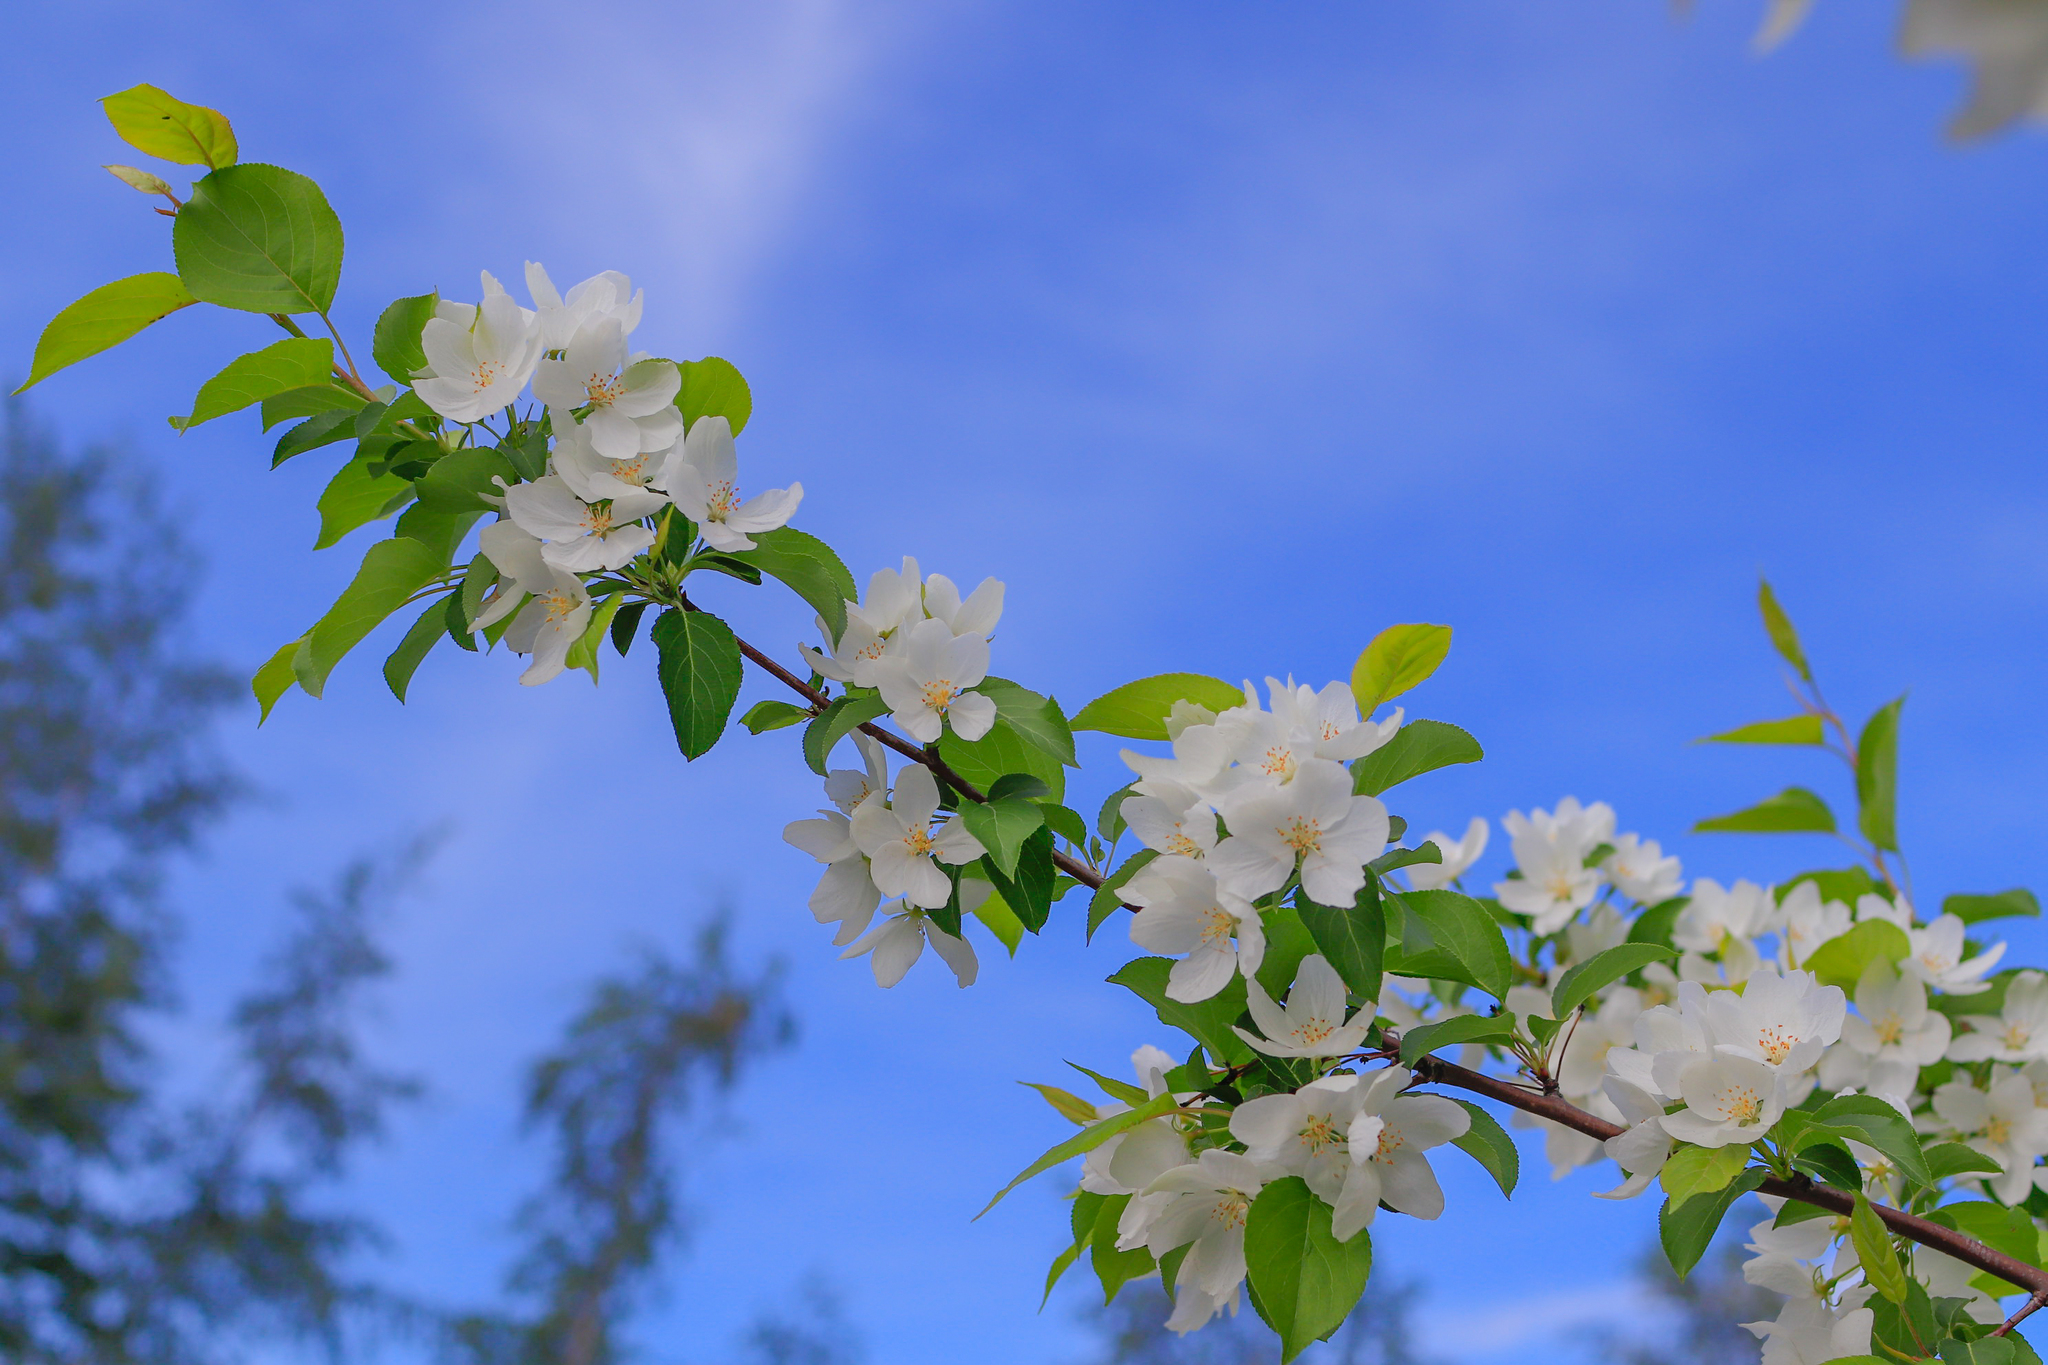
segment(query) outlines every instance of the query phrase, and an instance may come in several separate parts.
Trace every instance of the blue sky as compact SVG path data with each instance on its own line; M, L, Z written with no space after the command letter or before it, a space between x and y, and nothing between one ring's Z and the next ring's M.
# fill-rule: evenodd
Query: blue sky
M616 267L646 286L649 349L733 359L757 399L740 454L754 488L804 481L801 521L862 575L906 552L959 580L1009 583L996 668L1076 705L1123 680L1169 669L1335 678L1388 622L1452 622L1454 653L1411 706L1478 734L1489 760L1418 782L1396 807L1424 830L1571 795L1604 799L1702 875L1776 877L1833 860L1825 845L1684 837L1685 826L1796 781L1841 790L1802 756L1700 750L1688 739L1786 707L1752 604L1759 570L1775 580L1839 706L1859 715L1906 690L1901 823L1922 897L2048 882L2035 831L2048 743L2032 712L2048 661L2039 353L2042 143L2030 132L1959 151L1938 137L1962 74L1895 60L1889 6L1824 5L1808 30L1767 61L1746 47L1758 5L1710 0L1686 23L1653 4L875 4L772 0L759 4L16 5L0 21L15 208L0 224L0 331L18 373L44 320L88 287L169 261L165 225L97 165L127 158L91 101L143 79L231 113L245 154L317 177L349 227L340 319L357 338L388 299L545 261L559 282ZM431 1091L347 1191L394 1230L393 1277L452 1303L492 1294L504 1262L503 1221L541 1159L514 1131L516 1075L633 941L678 945L706 908L730 904L745 950L786 955L806 1035L737 1095L724 1141L680 1154L698 1226L641 1335L654 1361L705 1361L814 1265L840 1286L874 1359L1060 1362L1080 1349L1067 1298L1034 1312L1062 1215L1049 1182L970 1224L984 1197L1061 1131L1016 1079L1056 1080L1065 1058L1108 1067L1164 1031L1098 981L1133 951L1113 933L1084 949L1076 909L961 993L928 961L891 993L833 955L803 907L814 870L778 833L819 801L790 734L737 738L685 769L644 663L521 690L510 659L435 656L399 708L365 653L255 731L253 707L223 737L261 792L180 882L192 1023L172 1035L186 1072L202 1079L218 1039L204 1014L245 978L289 884L444 820L456 833L389 931L402 968L375 1023L379 1056L424 1074ZM270 340L260 319L191 314L37 389L38 410L75 439L123 436L165 477L211 567L195 644L251 671L345 583L362 541L312 555L319 458L271 473L252 417L174 436L163 421L221 361ZM1656 1210L1588 1201L1602 1174L1530 1180L1510 1207L1455 1156L1443 1221L1383 1220L1385 1260L1429 1285L1433 1345L1462 1358L1574 1359L1553 1327L1614 1312ZM733 585L707 594L753 640L787 656L809 621L785 601ZM1118 786L1113 743L1088 743L1076 805ZM2028 925L2015 954L2038 962L2047 937Z

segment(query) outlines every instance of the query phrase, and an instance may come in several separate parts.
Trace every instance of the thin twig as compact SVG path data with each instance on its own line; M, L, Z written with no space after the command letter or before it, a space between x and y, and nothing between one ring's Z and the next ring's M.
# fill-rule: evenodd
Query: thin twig
M2048 1289L2035 1291L2021 1307L1999 1327L1989 1335L1996 1336L2004 1336L2009 1334L2018 1323L2048 1302Z

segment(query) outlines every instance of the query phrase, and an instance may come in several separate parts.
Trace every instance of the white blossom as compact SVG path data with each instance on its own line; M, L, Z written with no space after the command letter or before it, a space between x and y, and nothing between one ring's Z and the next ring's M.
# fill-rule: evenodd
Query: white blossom
M522 685L539 685L551 680L565 669L567 653L587 629L592 610L590 595L575 574L548 565L548 579L529 589L533 593L503 636L505 644L516 653L533 655L532 661L520 678Z
M1664 856L1657 840L1642 840L1635 833L1623 833L1613 840L1614 851L1602 862L1602 869L1621 893L1641 905L1654 905L1678 895L1683 887L1680 860L1675 856Z
M1923 929L1909 929L1909 954L1901 965L1903 970L1919 978L1930 986L1952 995L1973 994L1989 988L1982 979L1993 969L2006 950L2005 942L1994 943L1988 950L1965 961L1965 926L1957 916L1945 913Z
M947 721L963 740L977 740L987 734L996 719L996 704L984 694L970 691L988 675L989 642L977 636L953 636L942 621L923 620L908 632L901 651L885 655L874 668L875 681L884 701L892 708L892 720L909 735L923 743L937 742Z
M1962 1017L1970 1030L1956 1035L1946 1051L1951 1061L1974 1062L1986 1060L2022 1064L2048 1058L2048 977L2037 971L2023 971L2008 983L2001 1016L1970 1015Z
M934 859L960 866L984 855L986 849L955 819L933 828L940 801L936 780L923 764L909 764L899 771L893 792L887 797L876 791L853 810L850 829L859 849L871 860L871 876L883 895L903 897L913 907L929 909L944 907L951 896L951 884Z
M1302 889L1313 901L1330 906L1349 906L1365 883L1365 864L1385 851L1390 825L1385 806L1376 797L1353 795L1351 774L1334 762L1311 758L1285 785L1243 784L1226 794L1218 806L1231 835L1217 845L1207 860L1221 884L1249 900L1282 888L1298 865Z
M565 349L573 337L587 326L604 321L616 322L623 334L628 336L637 328L643 311L644 291L633 291L629 277L618 271L606 271L572 286L565 297L557 291L545 269L538 262L525 262L525 277L530 295L534 299L542 345L547 350Z
M1958 1133L1967 1145L1999 1163L2003 1173L1985 1178L1985 1186L2003 1203L2016 1203L2034 1183L2035 1159L2048 1154L2048 1110L2038 1106L2031 1081L2019 1072L2008 1071L1996 1076L1988 1090L1979 1089L1967 1079L1956 1079L1935 1088L1931 1099L1935 1116Z
M1786 892L1770 925L1779 933L1783 965L1789 968L1802 966L1821 945L1848 932L1854 926L1850 906L1838 901L1823 901L1818 886L1810 881L1802 881Z
M1166 1171L1190 1161L1186 1139L1172 1116L1161 1116L1111 1137L1085 1155L1080 1189L1111 1196L1137 1194ZM1165 1075L1175 1067L1174 1059L1157 1047L1146 1045L1134 1051L1131 1059L1141 1087L1151 1099L1166 1092ZM1098 1119L1107 1119L1127 1111L1129 1106L1119 1101L1096 1105Z
M1201 860L1214 848L1218 838L1215 812L1201 797L1189 789L1167 784L1164 795L1135 795L1125 798L1118 808L1123 821L1143 845L1165 855Z
M682 380L673 361L628 354L624 330L618 318L604 317L586 324L571 336L560 358L541 359L533 376L534 396L549 407L557 430L578 424L597 453L609 459L626 460L639 454L669 450L683 434L682 413L673 405Z
M844 959L872 953L872 967L877 983L884 988L895 986L920 957L927 940L953 972L961 989L974 984L979 966L972 946L963 938L948 933L931 921L925 909L898 901L897 909L889 910L880 924L841 953Z
M1730 946L1732 941L1749 939L1762 932L1775 906L1767 889L1745 879L1726 889L1715 879L1701 877L1694 882L1690 900L1674 922L1673 943L1680 948L1705 953L1719 952Z
M1347 1134L1352 1170L1333 1213L1332 1235L1343 1241L1372 1222L1379 1204L1426 1221L1439 1217L1444 1207L1443 1193L1424 1152L1465 1135L1470 1126L1470 1115L1455 1102L1442 1096L1404 1094L1413 1077L1411 1072L1396 1066L1372 1074L1361 1090L1358 1113L1352 1120Z
M1284 1008L1273 1001L1255 977L1246 977L1249 1010L1263 1038L1234 1025L1234 1031L1254 1048L1269 1055L1285 1057L1333 1057L1356 1051L1362 1044L1374 1016L1374 1007L1363 1008L1346 1020L1347 991L1340 977L1321 954L1310 954L1301 961Z
M682 512L694 522L707 544L720 551L742 551L756 548L750 535L780 528L795 514L804 493L800 482L741 501L738 494L736 453L730 423L724 416L704 416L691 424L679 450L664 472L664 488Z
M1124 1222L1120 1222L1119 1250L1145 1245L1156 1259L1184 1245L1190 1248L1180 1266L1176 1280L1177 1295L1193 1290L1208 1297L1201 1321L1168 1324L1179 1331L1193 1330L1227 1300L1233 1302L1245 1274L1244 1232L1252 1202L1270 1177L1264 1167L1247 1156L1213 1148L1203 1151L1195 1161L1163 1172L1127 1208Z
M534 313L518 305L489 272L482 272L483 298L478 306L442 301L425 325L420 338L428 366L410 377L415 394L444 419L472 424L511 404L533 375L541 355L541 338Z
M1442 831L1432 830L1422 842L1435 845L1443 857L1438 864L1412 864L1404 870L1411 886L1417 889L1440 889L1448 886L1472 866L1484 852L1489 840L1490 826L1484 818L1475 817L1469 822L1463 838L1454 840Z
M654 532L639 521L665 506L666 498L650 492L631 492L597 503L584 503L561 476L549 475L535 481L508 486L504 498L510 518L524 530L546 542L541 551L543 559L555 567L575 573L620 569L654 543Z
M1902 978L1889 962L1879 959L1869 964L1858 981L1855 998L1858 1013L1843 1019L1841 1042L1870 1059L1870 1069L1860 1084L1874 1093L1903 1099L1913 1094L1920 1068L1938 1062L1950 1044L1951 1026L1946 1016L1928 1008L1924 984L1909 976Z
M1132 941L1154 952L1184 956L1170 969L1166 993L1169 999L1184 1002L1206 1001L1225 988L1240 969L1248 979L1263 961L1265 941L1259 913L1249 902L1220 887L1204 865L1176 855L1155 859L1130 879L1119 892L1124 902L1140 908L1128 927Z

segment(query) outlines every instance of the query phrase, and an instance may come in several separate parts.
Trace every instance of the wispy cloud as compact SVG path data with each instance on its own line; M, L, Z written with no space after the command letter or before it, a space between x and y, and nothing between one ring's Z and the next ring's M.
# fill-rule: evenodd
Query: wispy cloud
M1615 1281L1515 1300L1493 1307L1454 1315L1432 1315L1422 1344L1427 1353L1474 1361L1510 1358L1527 1358L1527 1352L1570 1334L1610 1324L1617 1327L1642 1321L1649 1304L1643 1287L1628 1281Z

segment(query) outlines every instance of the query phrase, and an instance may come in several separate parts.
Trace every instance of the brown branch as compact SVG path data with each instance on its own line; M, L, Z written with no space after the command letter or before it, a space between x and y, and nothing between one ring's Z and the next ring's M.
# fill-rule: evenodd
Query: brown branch
M2007 1328L2048 1300L2048 1271L2019 1261L1951 1229L1892 1207L1872 1204L1873 1210L1891 1231L2028 1290L2033 1296L2026 1307L2016 1313ZM1626 1130L1572 1105L1558 1096L1532 1093L1504 1081L1428 1056L1412 1068L1421 1081L1465 1089L1604 1141ZM1803 1174L1790 1178L1768 1177L1757 1192L1801 1202L1847 1217L1854 1210L1854 1194L1815 1182Z

